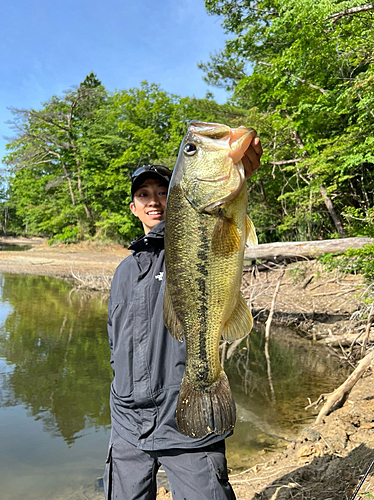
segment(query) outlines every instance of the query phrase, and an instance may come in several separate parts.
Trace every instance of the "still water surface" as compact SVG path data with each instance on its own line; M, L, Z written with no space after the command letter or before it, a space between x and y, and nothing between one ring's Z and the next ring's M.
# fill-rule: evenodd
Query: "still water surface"
M25 251L30 249L33 247L30 245L24 245L14 244L10 243L0 242L0 251Z
M38 500L64 498L83 488L93 489L96 478L102 476L110 431L110 419L108 403L111 374L106 329L106 299L73 291L67 282L48 277L0 274L0 480L2 500ZM274 448L284 443L282 438L295 432L307 423L309 417L304 408L308 403L307 398L316 399L320 393L327 392L336 386L346 374L339 373L332 359L326 359L326 352L296 338L290 331L274 329L270 349L271 365L276 401L272 404L264 353L263 336L255 331L230 358L225 366L237 404L238 420L234 436L227 441L229 466L236 470L242 469L260 460L261 450Z

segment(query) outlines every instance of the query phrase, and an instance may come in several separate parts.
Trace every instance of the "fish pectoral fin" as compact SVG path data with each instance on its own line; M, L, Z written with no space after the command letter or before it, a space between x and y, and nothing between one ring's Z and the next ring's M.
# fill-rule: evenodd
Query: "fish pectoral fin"
M246 215L246 245L252 247L256 246L258 243L255 227L248 215Z
M240 294L235 308L231 316L225 325L222 335L224 339L229 340L236 340L244 337L249 334L252 328L253 324L253 320L252 315L250 309L243 296Z
M239 251L241 245L240 236L238 231L232 219L227 218L225 217L219 216L216 221L213 231L212 238L212 249L213 253L221 255L229 255L235 252Z
M171 301L167 286L166 285L164 300L163 313L163 317L164 323L167 328L172 336L182 343L183 340L183 329L182 325L180 321L177 317Z

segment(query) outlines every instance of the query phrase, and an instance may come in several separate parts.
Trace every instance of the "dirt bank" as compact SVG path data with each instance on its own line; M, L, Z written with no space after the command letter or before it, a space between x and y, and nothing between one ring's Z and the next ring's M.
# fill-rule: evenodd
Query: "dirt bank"
M292 441L286 449L276 454L262 453L261 463L255 464L246 472L230 476L238 499L263 500L298 499L303 500L335 500L350 499L363 474L374 459L374 376L370 370L355 386L343 407L326 417L323 423L304 429L296 441ZM260 272L255 268L248 269L243 275L243 293L252 304L253 314L257 320L265 321L270 312L272 301L276 298L273 321L295 326L300 334L314 342L325 343L343 350L349 347L357 336L365 330L366 320L362 315L362 296L366 289L361 276L341 276L325 272L316 261L290 264L281 278L282 269ZM112 244L107 246L92 243L67 246L63 245L50 247L45 242L20 239L17 243L33 245L30 250L0 252L0 272L46 275L74 280L75 286L84 286L107 291L115 268L129 252L121 246ZM371 473L362 486L356 499L373 498L368 492L374 493L374 479ZM161 489L159 499L171 499L171 493ZM274 297L275 287L281 276L278 296ZM69 499L83 498L76 492ZM96 491L92 498L103 498ZM84 498L91 498L86 490ZM10 243L15 240L0 240Z
M130 252L120 244L103 244L88 242L72 245L59 244L51 247L44 240L31 240L24 238L0 238L0 243L15 244L32 248L22 251L0 251L0 272L7 273L30 274L52 276L73 280L77 286L85 286L89 288L109 291L110 281L117 266Z

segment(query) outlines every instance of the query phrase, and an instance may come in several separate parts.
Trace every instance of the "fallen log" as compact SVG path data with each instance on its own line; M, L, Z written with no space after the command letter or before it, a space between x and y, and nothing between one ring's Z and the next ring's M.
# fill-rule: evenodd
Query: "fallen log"
M261 244L255 247L246 248L244 256L244 261L259 260L272 260L281 261L287 258L297 259L298 258L315 258L325 253L343 253L349 248L360 248L369 243L374 244L374 238L360 237L354 237L352 238L345 238L326 240L295 242L278 242L265 244Z

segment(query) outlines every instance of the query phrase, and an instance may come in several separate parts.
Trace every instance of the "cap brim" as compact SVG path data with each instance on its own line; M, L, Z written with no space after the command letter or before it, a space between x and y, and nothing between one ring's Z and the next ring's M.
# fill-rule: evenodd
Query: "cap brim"
M164 184L168 187L170 180L171 179L166 176L164 176L154 171L149 171L141 174L136 178L131 187L131 196L133 197L135 193L141 186L145 181L147 179L152 178L160 180Z

